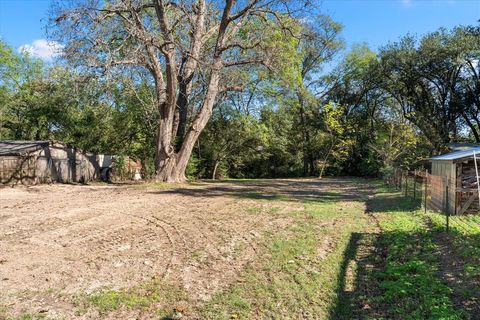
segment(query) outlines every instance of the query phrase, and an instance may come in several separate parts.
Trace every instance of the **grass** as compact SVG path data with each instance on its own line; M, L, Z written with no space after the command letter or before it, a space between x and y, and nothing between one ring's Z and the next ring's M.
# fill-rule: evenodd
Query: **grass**
M394 318L404 317L408 319L463 319L462 313L454 308L450 297L452 290L448 287L437 277L438 271L438 261L435 253L437 249L433 239L433 234L428 228L423 217L410 213L398 213L391 219L383 221L381 225L384 229L384 234L382 238L382 244L387 248L386 267L385 272L380 275L380 286L384 291L382 302L391 306L389 312Z
M449 233L450 239L455 247L456 251L460 253L461 257L466 260L466 268L480 268L480 215L468 215L466 216L451 216L449 224ZM436 230L441 231L445 229L446 219L444 215L438 213L430 212L428 215L431 220L433 225ZM472 276L476 276L480 278L480 272Z
M383 272L370 275L370 279L375 277L382 294L374 303L383 313L384 318L409 319L466 319L467 315L464 311L456 309L451 299L452 289L445 284L439 276L439 260L437 255L438 247L434 240L436 230L430 228L430 221L419 209L419 204L410 198L404 198L398 193L390 193L382 189L375 200L371 203L372 211L379 217L382 234L379 239L379 245L385 253Z
M305 212L294 212L289 215L297 219L283 234L275 234L264 239L266 250L246 271L238 282L224 292L219 293L198 311L203 319L251 319L276 318L280 319L299 318L324 318L328 316L330 307L336 300L336 280L339 276L343 258L343 253L353 233L364 228L366 224L362 204L358 202L339 202L333 201L326 203L317 203L305 202ZM341 220L341 223L334 223Z
M102 290L89 295L83 295L78 298L76 303L77 309L77 313L81 314L90 307L95 307L101 314L105 314L120 309L120 308L142 310L146 312L154 311L159 317L166 317L171 314L174 306L180 301L184 301L188 300L187 294L182 290L172 285L163 283L159 281L153 281L135 287L123 290Z
M256 200L278 201L287 201L291 200L291 198L285 195L280 194L276 193L269 193L247 192L243 192L236 195L240 198L244 198Z
M217 293L207 302L200 304L189 300L188 293L173 285L154 281L123 290L104 290L79 297L76 306L79 317L92 308L103 316L121 309L139 310L141 315L170 316L173 308L180 300L193 306L188 312L202 319L439 319L469 319L469 311L455 303L458 295L467 298L477 295L480 282L480 227L480 217L468 217L469 227L457 217L451 218L451 232L447 239L454 250L463 269L461 283L468 284L455 288L442 278L442 264L438 237L444 234L445 216L431 212L424 214L420 207L420 201L383 188L376 182L358 181L358 192L366 196L370 186L377 189L377 195L366 202L370 215L365 214L364 201L348 200L339 193L329 192L324 198L300 200L283 195L246 192L242 197L258 200L252 207L245 208L245 214L258 214L285 215L293 222L282 231L266 233L261 237L256 259L243 271L238 280L225 290ZM192 253L192 260L204 259L205 252L199 250ZM285 203L294 201L302 210L289 210ZM25 315L24 319L38 319L31 315ZM242 254L241 247L236 254Z
M432 222L433 228L439 232L443 232L443 241L451 250L447 253L450 258L446 261L453 265L455 281L452 283L458 303L471 313L480 312L480 292L478 289L480 286L480 215L456 216L450 217L450 224L449 232L445 234L446 217L438 213L429 212L428 215ZM473 309L471 305L476 305L477 309Z

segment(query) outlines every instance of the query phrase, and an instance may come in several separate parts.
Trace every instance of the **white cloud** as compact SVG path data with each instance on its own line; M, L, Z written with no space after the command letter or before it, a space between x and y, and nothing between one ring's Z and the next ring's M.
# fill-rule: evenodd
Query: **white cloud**
M30 55L41 59L46 61L50 61L61 54L63 47L60 43L54 41L50 41L43 39L37 39L30 44L26 44L19 47L17 51L30 54Z
M403 7L407 8L412 7L413 3L413 0L401 0L401 2L403 6Z

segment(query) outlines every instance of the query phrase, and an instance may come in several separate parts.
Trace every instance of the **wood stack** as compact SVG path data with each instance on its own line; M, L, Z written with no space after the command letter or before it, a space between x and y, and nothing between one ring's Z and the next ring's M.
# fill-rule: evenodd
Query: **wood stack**
M462 182L462 188L472 189L473 188L478 188L478 184L475 169L474 167L466 166L464 165L462 169L462 178L461 176Z

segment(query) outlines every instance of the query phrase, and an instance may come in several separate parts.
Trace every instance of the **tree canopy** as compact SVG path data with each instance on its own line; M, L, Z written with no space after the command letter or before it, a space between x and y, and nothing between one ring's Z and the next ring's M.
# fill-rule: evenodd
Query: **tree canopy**
M342 25L325 15L311 16L305 8L310 4L296 1L176 1L102 1L86 0L70 2L60 1L52 7L48 28L49 36L65 45L61 60L53 64L45 64L25 53L17 53L0 39L0 139L56 139L89 151L130 156L143 162L144 176L163 181L182 181L186 178L319 176L333 174L372 176L384 174L395 167L416 168L429 156L444 151L450 142L480 142L480 26L458 26L450 30L442 29L420 36L407 35L373 52L366 44L358 44L347 52L341 37Z

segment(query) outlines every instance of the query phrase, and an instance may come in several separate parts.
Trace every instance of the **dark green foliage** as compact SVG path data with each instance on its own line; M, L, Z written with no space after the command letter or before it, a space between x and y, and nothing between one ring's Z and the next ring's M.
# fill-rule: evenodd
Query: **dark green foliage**
M316 26L288 20L297 34L291 37L272 31L272 42L281 47L282 62L276 65L273 73L253 66L235 72L235 79L244 83L242 92L222 92L208 124L195 146L187 170L188 178L264 178L331 175L379 176L397 167L413 169L422 167L426 158L445 149L449 141L479 141L480 84L480 34L478 26L457 27L449 31L442 29L419 38L409 36L385 47L377 54L364 45L355 46L330 73L322 73L324 66L343 45L338 37L342 26L325 16L315 18ZM86 77L65 67L44 65L38 60L16 52L0 41L0 139L56 139L92 152L126 155L142 161L145 176L153 174L158 120L154 86L142 72L132 75L120 72L115 79L103 77ZM194 88L201 93L205 88Z

